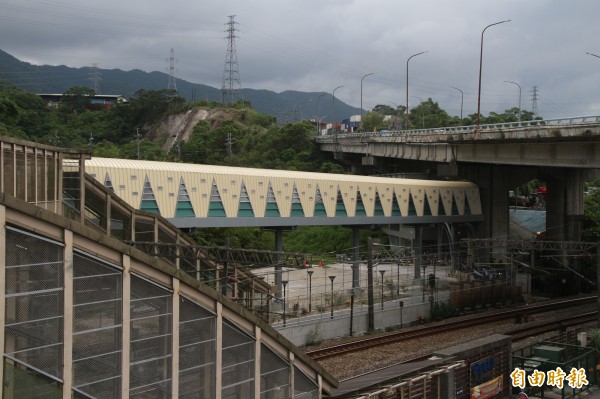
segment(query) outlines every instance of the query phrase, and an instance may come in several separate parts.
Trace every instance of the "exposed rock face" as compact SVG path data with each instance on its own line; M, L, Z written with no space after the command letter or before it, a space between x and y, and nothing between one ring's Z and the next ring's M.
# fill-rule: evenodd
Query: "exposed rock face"
M236 111L219 109L210 110L199 108L194 108L182 113L171 115L164 119L152 132L152 136L159 137L163 135L167 135L167 139L163 146L163 150L167 152L179 141L187 141L192 133L195 126L201 121L208 121L213 129L217 126L219 121L226 119L238 119L238 114Z

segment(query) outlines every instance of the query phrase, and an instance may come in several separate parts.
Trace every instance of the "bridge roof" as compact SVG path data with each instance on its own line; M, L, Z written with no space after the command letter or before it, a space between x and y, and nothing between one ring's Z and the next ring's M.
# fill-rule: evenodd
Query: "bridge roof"
M474 220L482 216L478 187L472 182L405 179L369 176L332 174L168 162L99 158L95 157L86 161L86 171L117 194L135 208L158 213L180 227L264 226L344 224L430 223L449 219Z

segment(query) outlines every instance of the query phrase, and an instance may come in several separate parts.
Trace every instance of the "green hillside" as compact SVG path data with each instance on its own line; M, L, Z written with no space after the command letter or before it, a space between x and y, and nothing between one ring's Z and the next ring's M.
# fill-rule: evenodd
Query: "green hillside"
M91 78L95 73L100 77L98 94L118 94L130 99L140 90L160 90L167 89L169 75L161 72L146 72L139 70L124 71L119 69L95 69L91 67L73 68L66 66L33 65L19 60L0 49L0 82L10 84L30 93L63 93L73 86L92 87ZM273 115L281 123L316 118L316 98L323 93L313 92L285 91L280 93L260 89L242 88L240 92L241 98L250 102L259 113ZM202 100L208 102L221 101L221 89L176 78L177 94L189 101ZM359 108L350 106L336 98L335 114L339 120L361 113ZM319 108L319 115L333 115L331 94L320 99ZM327 117L322 121L331 121Z

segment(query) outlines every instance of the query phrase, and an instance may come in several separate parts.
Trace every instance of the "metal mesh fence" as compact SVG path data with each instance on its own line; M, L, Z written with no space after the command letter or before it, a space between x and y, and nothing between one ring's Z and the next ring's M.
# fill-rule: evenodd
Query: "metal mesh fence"
M310 398L315 399L319 399L319 388L318 384L303 373L298 367L294 367L294 398L303 399L308 399Z
M121 390L122 310L122 271L84 254L75 253L73 271L74 276L73 285L74 289L73 308L73 386L78 390L97 398L119 398Z
M130 312L131 322L130 365L130 398L170 398L172 369L171 365L172 331L172 293L140 277L132 275L131 280L131 305Z
M5 351L6 356L58 379L63 377L63 315L64 311L63 300L63 271L64 267L63 254L63 247L58 243L8 227L6 233L6 300Z
M212 313L188 299L181 297L180 305L179 336L179 398L211 398L215 396L215 381L216 325L216 316Z
M282 398L288 398L290 391L290 367L289 363L274 352L267 346L261 343L261 386L260 391L261 399Z
M254 348L255 342L254 338L250 336L235 326L224 317L222 331L223 340L222 355L222 399L249 398L253 397L254 387L254 369L255 365Z

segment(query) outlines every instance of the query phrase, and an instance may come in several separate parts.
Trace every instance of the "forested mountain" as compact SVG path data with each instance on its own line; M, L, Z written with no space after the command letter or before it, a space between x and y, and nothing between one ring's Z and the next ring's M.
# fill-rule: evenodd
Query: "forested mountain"
M168 87L168 74L160 72L146 72L139 70L124 71L119 69L103 69L90 67L74 68L64 66L34 65L19 60L0 49L0 81L8 83L30 93L45 93L60 94L75 86L92 87L92 78L96 73L101 78L97 94L121 95L129 99L139 90L162 90ZM324 93L310 92L286 91L279 93L267 90L243 88L240 93L242 99L249 101L259 113L273 115L282 123L314 118L316 113L316 103L306 104L311 100L316 99L318 95ZM221 89L177 79L176 83L178 95L187 100L221 101ZM360 109L348 105L336 98L336 115L339 120L360 114ZM319 110L319 115L333 115L331 94L321 99ZM322 121L330 121L327 117Z

